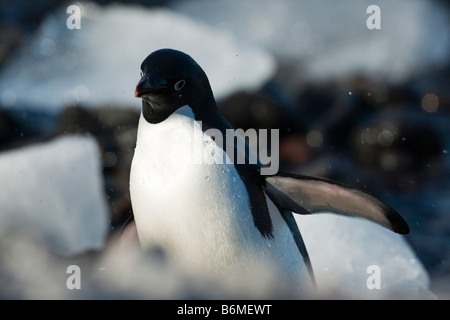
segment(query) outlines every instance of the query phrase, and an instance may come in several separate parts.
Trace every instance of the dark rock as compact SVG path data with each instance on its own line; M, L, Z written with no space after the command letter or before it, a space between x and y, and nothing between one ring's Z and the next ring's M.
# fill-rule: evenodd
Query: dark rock
M23 35L19 28L15 25L11 24L0 23L0 67L7 63L15 49L19 47L22 43Z
M406 189L414 187L424 179L430 178L437 174L442 167L442 159L443 141L439 130L419 118L413 119L402 114L400 117L387 113L365 124L361 124L353 134L352 143L352 154L356 162L363 167L370 168L378 178L382 178L387 187Z
M0 110L0 150L4 150L12 146L17 139L19 139L22 134L22 129L20 123L13 118L9 113L1 109Z

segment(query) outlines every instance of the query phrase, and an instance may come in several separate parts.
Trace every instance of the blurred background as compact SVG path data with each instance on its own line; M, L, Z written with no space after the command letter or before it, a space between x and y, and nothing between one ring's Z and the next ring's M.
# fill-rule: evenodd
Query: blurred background
M10 259L12 254L5 239L14 229L26 234L39 233L38 239L50 244L51 251L64 256L100 250L119 231L132 212L128 188L129 170L134 148L141 102L133 96L142 60L152 51L165 47L179 49L191 55L204 69L208 75L220 109L235 128L280 129L280 170L335 179L371 193L397 210L409 224L412 233L405 237L430 276L432 291L442 298L450 298L450 62L450 6L447 1L332 1L277 1L207 1L203 0L171 1L97 1L89 2L16 0L0 2L0 178L4 181L0 198L0 230L3 259ZM79 213L83 217L78 223L83 232L66 227L58 233L44 226L49 221L62 220ZM371 15L365 11L373 3L381 8L381 29L370 30L365 24ZM66 25L72 14L65 11L71 3L81 7L81 29L70 29ZM0 295L7 298L35 297L17 290ZM90 186L67 190L67 179ZM0 275L7 275L11 266L1 263Z

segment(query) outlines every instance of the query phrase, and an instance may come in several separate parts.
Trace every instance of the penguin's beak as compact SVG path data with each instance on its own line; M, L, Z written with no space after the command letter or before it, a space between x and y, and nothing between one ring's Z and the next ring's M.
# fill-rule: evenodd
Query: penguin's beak
M149 73L145 74L144 74L138 83L135 90L135 97L143 97L143 96L151 94L161 89L166 88L167 84L167 82L163 79L158 76L153 75Z

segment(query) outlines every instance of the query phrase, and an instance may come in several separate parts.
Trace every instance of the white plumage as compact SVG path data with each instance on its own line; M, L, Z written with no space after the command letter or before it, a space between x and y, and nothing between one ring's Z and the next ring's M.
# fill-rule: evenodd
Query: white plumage
M134 214L141 246L147 248L154 246L163 248L170 259L192 274L230 280L237 280L262 268L268 268L281 280L298 283L299 288L311 288L311 281L305 265L288 227L275 206L266 195L274 230L274 239L270 240L263 237L255 227L249 205L247 191L239 175L232 164L212 164L198 163L198 153L210 152L218 159L225 156L223 151L209 136L205 139L190 107L185 105L161 123L151 124L141 115L138 131L137 143L131 169L130 188Z

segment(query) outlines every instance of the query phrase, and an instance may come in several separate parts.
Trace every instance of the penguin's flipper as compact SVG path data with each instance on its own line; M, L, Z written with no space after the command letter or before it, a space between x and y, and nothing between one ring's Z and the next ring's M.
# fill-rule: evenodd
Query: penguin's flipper
M328 179L291 174L284 174L280 173L274 176L266 176L266 190L284 209L301 214L330 212L355 217L362 217L377 223L399 234L409 234L409 228L404 219L392 208L368 194L356 189Z

